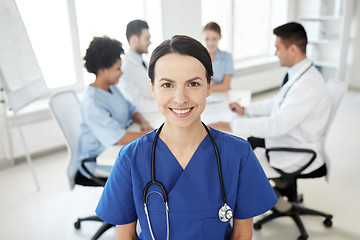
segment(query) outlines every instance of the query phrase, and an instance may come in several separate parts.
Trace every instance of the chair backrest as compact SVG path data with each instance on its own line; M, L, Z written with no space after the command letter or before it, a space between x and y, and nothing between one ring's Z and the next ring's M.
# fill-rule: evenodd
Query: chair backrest
M70 90L55 94L51 96L49 104L52 113L59 125L65 137L68 151L68 156L67 171L68 179L70 184L70 188L73 189L75 185L75 177L78 170L77 162L78 154L78 147L79 139L81 132L80 126L82 119L79 100L75 92Z
M338 108L343 96L347 89L347 84L343 81L331 79L327 81L327 87L328 91L331 101L331 110L327 124L325 132L325 139L326 141L330 129L338 109ZM326 162L327 168L328 169L327 180L329 179L330 166L331 166L329 159L325 151L325 146L323 146L323 156ZM324 140L323 145L326 144Z
M346 83L343 81L331 79L327 81L327 87L329 95L331 99L331 111L327 125L326 130L326 134L328 134L328 130L329 130L332 124L341 101L343 96L347 89Z

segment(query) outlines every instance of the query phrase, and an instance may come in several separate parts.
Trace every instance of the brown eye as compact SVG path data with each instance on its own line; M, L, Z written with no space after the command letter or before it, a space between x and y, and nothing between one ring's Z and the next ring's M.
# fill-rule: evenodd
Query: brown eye
M191 82L190 85L191 87L195 87L199 85L199 83L197 82Z
M168 88L172 87L172 84L171 83L165 83L162 85L164 88Z

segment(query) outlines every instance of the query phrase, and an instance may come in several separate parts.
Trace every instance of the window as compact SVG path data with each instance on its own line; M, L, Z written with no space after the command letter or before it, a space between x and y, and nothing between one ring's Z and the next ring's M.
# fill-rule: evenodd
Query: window
M236 60L254 58L269 55L269 40L271 32L270 31L270 1L268 0L249 1L245 0L233 0L233 7L233 58Z
M202 0L202 24L204 25L210 21L215 21L222 27L222 39L219 43L219 48L232 52L234 61L240 61L271 56L274 54L274 37L272 33L272 29L277 26L286 22L287 18L287 0L261 0L257 1L237 0Z
M232 11L231 4L232 0L202 0L201 6L202 12L202 27L204 27L207 23L212 21L217 23L221 26L222 38L219 42L219 48L228 52L232 52L232 38L231 40L232 32Z
M101 1L95 0L75 0L59 1L37 0L15 0L17 4L45 80L49 89L62 88L80 88L94 81L94 76L86 72L82 59L89 44L93 37L107 35L112 38L116 38L123 43L123 46L126 52L128 48L125 34L127 22L136 19L146 19L150 27L151 39L152 43L149 48L150 53L162 40L161 0L105 0Z
M67 5L66 1L31 0L33 1L23 0L16 0L17 5L31 42L42 72L44 78L48 88L52 89L76 84L76 79L74 59L72 49L72 45L70 33L70 27L68 15Z
M137 19L145 19L149 25L149 31L151 35L151 39L152 43L149 48L150 54L156 44L153 43L161 41L162 37L160 0L134 0L130 1L120 0L105 0L101 1L97 0L75 0L76 9L81 55L83 58L90 42L94 36L101 36L106 35L112 38L119 40L123 45L125 52L129 49L126 37L126 27L128 22ZM84 81L86 85L92 83L95 79L94 75L87 72L85 68L82 68L84 75Z

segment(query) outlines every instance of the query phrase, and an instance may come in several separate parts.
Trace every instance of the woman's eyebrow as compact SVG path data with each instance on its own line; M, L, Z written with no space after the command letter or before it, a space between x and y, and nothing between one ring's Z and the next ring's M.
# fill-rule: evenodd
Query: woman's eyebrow
M186 81L187 82L191 82L195 80L199 80L203 81L204 80L200 77L196 76L197 77L194 77ZM174 80L173 80L166 78L162 78L159 80L159 82L164 81L171 82L172 83L176 81Z
M203 81L203 79L202 78L197 76L197 77L192 78L186 81L187 82L191 82L195 80L199 80Z

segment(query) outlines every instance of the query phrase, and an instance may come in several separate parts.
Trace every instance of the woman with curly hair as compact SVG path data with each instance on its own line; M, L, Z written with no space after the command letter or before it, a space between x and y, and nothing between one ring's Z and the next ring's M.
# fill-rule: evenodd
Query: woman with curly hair
M106 36L101 37L94 37L87 50L84 58L85 62L85 66L88 72L96 75L95 81L86 88L81 103L82 122L81 127L82 132L79 142L79 167L81 175L89 178L89 175L96 173L97 170L104 170L99 172L103 172L105 178L109 174L111 167L100 167L96 165L95 158L106 148L115 144L123 145L143 135L152 130L151 126L130 102L126 100L116 86L120 77L123 73L121 69L121 56L124 52L121 42ZM141 128L141 132L130 132L126 130L132 122L138 123ZM85 165L87 170L80 167L81 163L84 159L88 159Z

